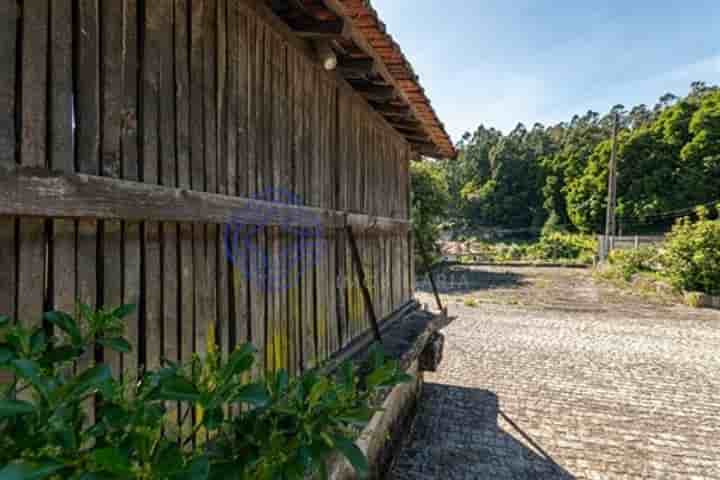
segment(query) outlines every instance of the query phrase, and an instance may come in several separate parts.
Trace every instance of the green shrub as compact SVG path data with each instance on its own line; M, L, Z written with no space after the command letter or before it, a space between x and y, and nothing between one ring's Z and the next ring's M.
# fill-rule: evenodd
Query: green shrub
M379 351L374 352L362 379L357 368L346 362L334 378L312 371L292 380L284 370L254 382L248 381L256 352L250 344L238 348L224 361L209 340L207 354L181 366L166 361L161 369L144 373L139 379L114 379L109 367L104 365L81 367L80 359L100 345L126 354L131 345L121 337L122 319L133 310L128 305L114 310L94 312L84 306L78 319L61 312L48 312L44 320L63 335L50 336L42 326L31 329L10 325L9 317L1 317L0 369L14 374L14 381L4 387L0 399L0 479L97 480L104 479L143 480L302 479L319 472L325 478L327 457L336 452L343 454L361 475L367 472L367 460L352 440L357 428L366 424L375 411L369 406L376 390L409 380L396 362L387 362ZM194 417L194 426L190 432L180 426ZM89 404L98 406L94 418L88 417Z
M703 220L693 223L685 219L676 224L665 242L665 252L661 260L665 274L675 287L688 291L696 291L711 294L720 294L720 221Z
M597 242L595 238L588 235L560 233L550 233L541 237L540 241L530 247L528 253L533 259L544 260L576 260L581 258L593 258L597 249Z
M629 250L615 250L611 251L608 259L611 266L618 270L626 281L630 281L633 275L642 272L651 272L656 271L659 259L659 252L656 247L646 246L637 249Z

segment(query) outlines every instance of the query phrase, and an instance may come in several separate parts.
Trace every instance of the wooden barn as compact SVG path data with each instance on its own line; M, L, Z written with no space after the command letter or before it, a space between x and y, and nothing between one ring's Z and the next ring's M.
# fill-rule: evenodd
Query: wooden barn
M367 0L0 0L0 312L27 326L39 324L46 309L75 310L78 301L95 307L134 303L139 307L127 324L127 336L135 345L132 353L97 352L97 359L110 363L116 371L158 366L161 359L186 360L213 340L225 353L241 342L252 341L261 352L266 370L285 368L293 372L325 360L371 329L371 321L358 273L361 264L377 318L384 319L412 300L414 282L411 232L409 226L409 162L420 155L454 157L454 148L408 62ZM352 243L362 262L354 262Z

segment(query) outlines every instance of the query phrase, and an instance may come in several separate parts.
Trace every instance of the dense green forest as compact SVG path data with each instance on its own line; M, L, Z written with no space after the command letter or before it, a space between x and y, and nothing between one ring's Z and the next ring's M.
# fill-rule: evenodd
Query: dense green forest
M620 105L614 106L605 116L592 111L551 127L537 124L529 128L521 124L508 134L480 125L473 134L467 133L459 143L460 155L456 161L438 162L422 168L426 176L431 169L436 183L444 184L442 195L448 197L449 218L456 228L488 227L564 229L589 233L603 231L606 204L608 171L614 115L619 112L621 129L618 138L618 213L620 226L626 233L636 233L702 204L716 204L720 198L720 87L696 81L685 98L665 93L654 106L640 105L630 108Z

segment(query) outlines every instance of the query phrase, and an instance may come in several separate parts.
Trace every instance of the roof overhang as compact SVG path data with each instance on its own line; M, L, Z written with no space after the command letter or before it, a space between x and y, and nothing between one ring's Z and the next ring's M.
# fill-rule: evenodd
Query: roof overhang
M337 56L337 69L339 74L402 136L408 141L418 154L439 158L454 158L458 155L449 136L434 110L411 65L368 0L265 0L275 13L300 37L324 46L330 46Z

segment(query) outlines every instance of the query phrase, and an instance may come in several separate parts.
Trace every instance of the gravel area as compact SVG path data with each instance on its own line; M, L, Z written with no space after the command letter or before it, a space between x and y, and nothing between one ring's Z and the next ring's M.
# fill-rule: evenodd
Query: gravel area
M439 279L443 300L449 307L451 321L444 329L446 350L440 371L427 375L418 417L389 478L399 479L699 479L720 479L720 312L654 303L594 282L589 270L549 268L457 267ZM417 294L423 303L433 304L432 297L424 290Z

